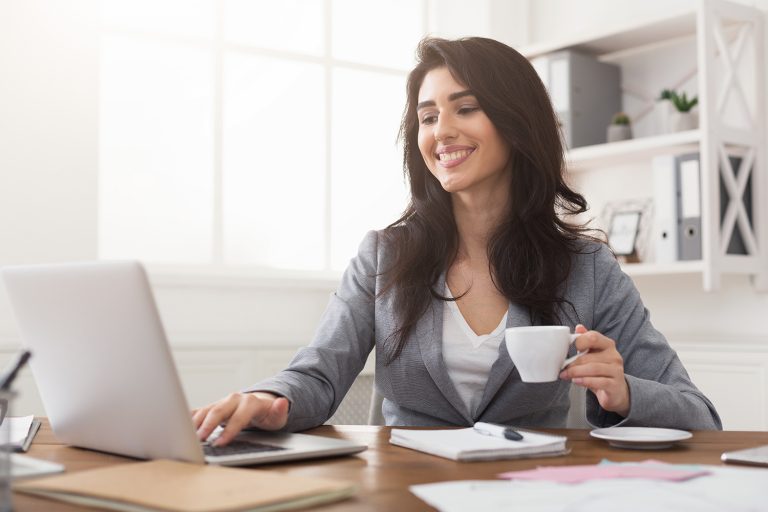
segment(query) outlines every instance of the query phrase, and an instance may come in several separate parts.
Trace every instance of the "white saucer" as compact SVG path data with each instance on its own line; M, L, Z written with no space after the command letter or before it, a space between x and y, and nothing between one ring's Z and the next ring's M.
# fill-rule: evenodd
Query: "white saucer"
M612 427L592 430L590 436L608 441L610 445L618 448L641 449L658 449L667 448L679 441L691 438L692 434L686 431L673 429L640 427Z

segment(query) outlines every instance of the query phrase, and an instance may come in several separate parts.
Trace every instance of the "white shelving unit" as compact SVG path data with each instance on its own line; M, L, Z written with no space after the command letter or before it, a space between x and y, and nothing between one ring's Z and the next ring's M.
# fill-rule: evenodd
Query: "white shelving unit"
M688 131L638 138L617 142L576 148L568 152L566 158L569 172L577 172L596 167L625 163L629 160L650 160L652 157L670 152L698 150L701 137L700 129Z
M647 166L647 179L652 180L650 161L656 155L699 152L701 177L702 257L701 261L683 261L665 264L645 263L624 265L630 275L701 273L704 290L718 290L722 274L746 274L752 276L756 289L768 292L768 184L765 147L766 143L764 36L764 14L757 9L721 0L697 0L689 12L679 13L633 26L617 27L613 30L532 46L521 51L530 58L565 49L577 50L620 65L625 60L646 58L653 65L655 57L675 45L691 44L693 55L679 68L694 67L683 79L664 87L674 88L688 79L694 80L698 89L699 129L660 135L651 135L625 141L577 148L567 152L566 159L569 172L578 173L630 164ZM728 244L735 230L738 230L748 254L728 254ZM750 177L752 194L752 218L750 222L742 197ZM727 155L735 151L742 155L742 169L731 169ZM720 200L722 180L728 199L722 215ZM646 112L652 108L653 100L646 97ZM588 200L590 190L583 190Z

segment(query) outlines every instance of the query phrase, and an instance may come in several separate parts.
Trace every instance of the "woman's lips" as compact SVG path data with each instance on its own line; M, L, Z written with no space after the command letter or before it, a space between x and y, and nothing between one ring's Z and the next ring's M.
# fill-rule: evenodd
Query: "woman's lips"
M437 154L439 165L446 168L449 168L457 166L464 162L474 151L474 148L464 148L448 151L442 151Z

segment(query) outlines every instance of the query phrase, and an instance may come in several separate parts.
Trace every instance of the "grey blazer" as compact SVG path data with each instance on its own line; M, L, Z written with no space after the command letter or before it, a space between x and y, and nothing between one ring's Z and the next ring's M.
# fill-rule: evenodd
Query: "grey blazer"
M569 382L523 383L509 356L504 343L500 344L498 357L492 367L482 399L475 411L467 410L448 373L442 355L442 301L435 299L410 336L400 357L387 366L383 343L396 326L391 294L376 298L382 284L380 272L387 268L390 254L379 232L371 231L366 235L330 301L311 344L300 350L286 369L275 376L250 387L245 391L268 391L287 397L291 404L286 431L299 431L323 424L335 411L364 365L371 350L376 347L375 389L384 397L382 411L387 425L434 426L467 426L479 421L534 427L564 427L569 408ZM721 422L713 405L692 383L674 350L651 324L649 316L631 279L623 273L610 251L604 245L591 244L583 254L575 254L571 274L565 286L565 298L573 304L576 311L561 311L572 330L578 322L613 339L624 360L625 372L630 391L631 408L626 418L602 409L592 392L587 392L586 418L594 426L632 425L693 429L721 429ZM510 303L506 327L530 325L528 310ZM444 274L437 286L438 291L444 288Z

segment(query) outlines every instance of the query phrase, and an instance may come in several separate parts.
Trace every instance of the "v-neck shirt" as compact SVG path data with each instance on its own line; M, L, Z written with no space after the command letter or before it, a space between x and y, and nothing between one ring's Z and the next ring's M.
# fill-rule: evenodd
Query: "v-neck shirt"
M504 314L496 328L491 333L478 335L471 328L462 314L455 301L445 301L443 311L443 357L448 373L469 413L474 418L482 397L492 366L498 357L499 345L503 339L508 313ZM454 297L446 284L445 291L447 296Z

